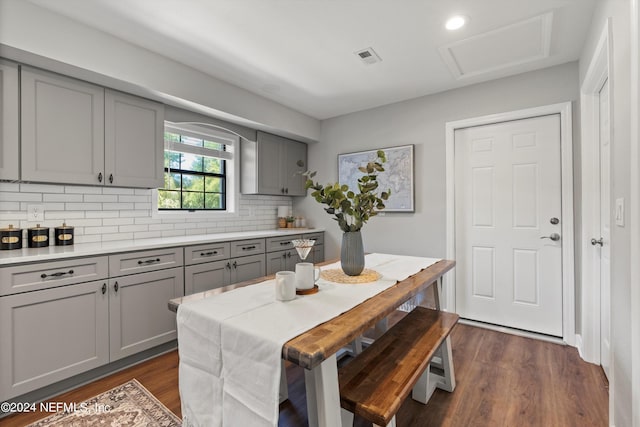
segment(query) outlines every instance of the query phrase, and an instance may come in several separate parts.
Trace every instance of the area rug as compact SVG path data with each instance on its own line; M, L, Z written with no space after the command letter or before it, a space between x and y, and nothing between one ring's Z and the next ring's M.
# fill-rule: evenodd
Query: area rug
M142 427L178 427L182 425L181 420L170 411L136 380L134 379L126 383L85 401L69 405L64 411L56 413L32 424L27 427L54 427L63 426L67 427L104 426L114 427L119 426Z

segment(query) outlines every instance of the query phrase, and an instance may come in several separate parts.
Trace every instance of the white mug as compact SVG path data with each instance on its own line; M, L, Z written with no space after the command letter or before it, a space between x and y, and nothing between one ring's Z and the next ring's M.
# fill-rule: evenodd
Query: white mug
M276 299L280 301L286 301L293 300L296 295L296 276L294 272L290 271L280 271L276 273L275 284Z
M299 289L309 289L313 288L320 276L320 268L314 268L313 263L306 262L296 263L296 271L295 275L296 279L296 287Z

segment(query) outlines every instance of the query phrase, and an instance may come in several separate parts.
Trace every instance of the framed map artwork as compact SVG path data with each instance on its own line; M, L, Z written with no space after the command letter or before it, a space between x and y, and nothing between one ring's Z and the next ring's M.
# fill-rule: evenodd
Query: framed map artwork
M414 145L407 145L395 147L381 148L385 153L387 161L383 166L385 171L378 174L379 192L391 189L391 194L385 205L386 207L383 212L414 212ZM365 165L369 162L375 160L378 149L338 155L338 178L340 184L346 184L357 193L357 179L363 175L357 168Z

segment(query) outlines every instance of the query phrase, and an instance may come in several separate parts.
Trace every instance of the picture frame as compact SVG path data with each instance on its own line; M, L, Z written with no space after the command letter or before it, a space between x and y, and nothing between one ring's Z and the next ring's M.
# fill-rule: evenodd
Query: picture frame
M415 212L414 197L414 144L409 145L390 147L350 153L338 154L338 180L341 185L346 184L352 189L357 189L357 179L362 175L358 168L375 159L378 150L384 151L387 161L383 166L385 171L378 174L379 190L384 191L391 188L391 195L385 203L385 208L383 212Z

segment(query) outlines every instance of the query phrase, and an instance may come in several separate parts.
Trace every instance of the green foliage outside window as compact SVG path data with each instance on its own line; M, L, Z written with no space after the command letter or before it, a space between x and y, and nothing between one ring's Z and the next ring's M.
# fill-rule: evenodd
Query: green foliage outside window
M225 160L193 154L165 150L164 157L165 176L163 188L158 190L158 208L164 210L225 210L226 179ZM184 136L169 132L165 132L165 140L223 151L225 145L218 143Z

